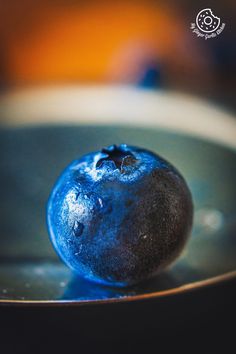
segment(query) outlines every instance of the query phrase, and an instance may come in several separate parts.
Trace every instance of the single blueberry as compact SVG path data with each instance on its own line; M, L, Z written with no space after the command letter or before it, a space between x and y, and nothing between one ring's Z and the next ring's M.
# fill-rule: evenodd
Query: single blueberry
M88 279L105 284L120 286L128 286L155 275L174 260L179 254L185 244L191 229L193 210L191 195L183 178L175 168L161 157L150 151L140 148L123 144L119 146L113 145L96 152L88 154L70 164L62 174L55 185L48 203L48 226L52 242L57 252L65 263L80 275Z

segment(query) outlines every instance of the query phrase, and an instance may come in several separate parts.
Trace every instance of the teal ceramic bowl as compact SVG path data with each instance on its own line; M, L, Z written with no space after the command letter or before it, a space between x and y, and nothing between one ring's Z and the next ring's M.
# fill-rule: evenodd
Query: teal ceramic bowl
M220 123L229 134L221 139L216 127L214 136L214 126L210 126L209 131L202 134L194 128L197 133L184 129L181 121L180 129L175 128L177 123L158 124L153 117L149 120L144 117L142 126L137 118L140 113L139 107L127 107L128 111L137 112L136 116L128 115L133 121L119 123L116 115L112 117L112 107L108 99L104 105L104 116L111 114L111 122L98 120L99 124L92 120L88 124L80 119L81 113L78 113L78 119L53 119L48 107L48 121L43 114L44 124L40 120L40 114L34 100L29 111L25 107L26 117L34 116L33 122L24 121L18 112L24 107L22 102L28 102L24 95L21 99L14 97L2 103L4 120L0 132L0 163L1 167L0 178L0 300L1 304L85 304L97 302L108 302L127 301L164 296L184 292L235 277L236 273L236 243L235 239L236 223L236 153L232 140L233 126L235 134L235 123L230 119L231 129L225 128L226 120L222 119ZM102 286L81 279L70 271L58 258L49 240L46 225L46 203L53 184L63 168L71 161L87 152L99 149L114 143L124 143L141 146L153 150L173 163L185 177L192 192L195 210L192 234L186 247L174 264L153 279L131 288L121 289ZM142 104L147 106L146 92L141 95L143 99ZM57 106L53 115L61 115ZM6 119L7 115L14 117L12 121ZM9 102L12 102L12 110L10 113ZM91 108L91 117L95 109ZM200 110L205 106L200 104Z

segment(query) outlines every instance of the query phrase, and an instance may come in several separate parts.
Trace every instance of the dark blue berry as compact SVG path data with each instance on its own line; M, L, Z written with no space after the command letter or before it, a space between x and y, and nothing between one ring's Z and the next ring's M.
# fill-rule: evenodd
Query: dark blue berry
M52 192L48 205L48 225L52 242L56 250L65 263L83 277L97 282L119 286L127 286L141 281L152 276L169 264L178 256L186 241L192 225L192 202L189 190L183 178L175 168L159 156L147 150L123 144L119 146L113 145L96 152L88 154L70 164L58 180Z

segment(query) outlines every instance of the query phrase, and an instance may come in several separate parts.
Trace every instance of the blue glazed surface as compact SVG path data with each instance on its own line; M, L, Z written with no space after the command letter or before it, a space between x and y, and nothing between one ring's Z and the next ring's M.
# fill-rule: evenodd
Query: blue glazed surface
M235 237L236 219L235 199L236 159L235 151L220 144L167 131L146 128L111 126L83 126L44 126L0 129L0 145L2 153L0 157L1 168L0 179L1 196L0 203L1 208L0 219L1 232L0 237L0 279L0 301L16 300L51 301L62 304L72 302L79 304L97 300L113 301L114 298L126 301L136 296L163 296L163 292L172 293L174 289L191 289L208 284L209 279L220 281L235 271L236 261L235 257L236 247ZM45 207L50 192L57 177L70 160L75 159L89 151L97 151L102 146L108 146L114 142L121 143L126 141L135 146L144 146L164 156L175 164L186 179L191 190L194 202L194 223L192 232L185 248L176 261L155 277L131 287L121 288L98 284L84 279L73 272L59 260L50 242L45 226Z
M65 263L78 274L90 280L105 284L117 286L127 286L141 281L154 275L178 256L186 241L192 225L192 203L190 193L184 180L176 169L166 161L157 155L147 150L123 144L117 147L113 145L94 153L88 154L70 164L62 174L56 183L49 199L47 212L49 233L53 244L57 252Z

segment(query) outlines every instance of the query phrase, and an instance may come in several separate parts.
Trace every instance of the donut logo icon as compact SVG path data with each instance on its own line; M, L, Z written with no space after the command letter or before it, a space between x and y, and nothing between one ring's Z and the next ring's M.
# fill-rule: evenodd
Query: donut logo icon
M218 36L223 30L225 26L225 23L222 23L220 18L214 15L211 9L209 8L205 8L198 12L197 16L196 17L195 23L191 23L191 27L190 27L193 33L195 33L198 37L202 37L206 40L210 38L214 38Z
M206 9L201 10L198 14L196 18L196 24L200 31L204 32L205 33L211 33L217 30L220 24L220 18L216 16L214 16L211 9L210 8L206 8Z

